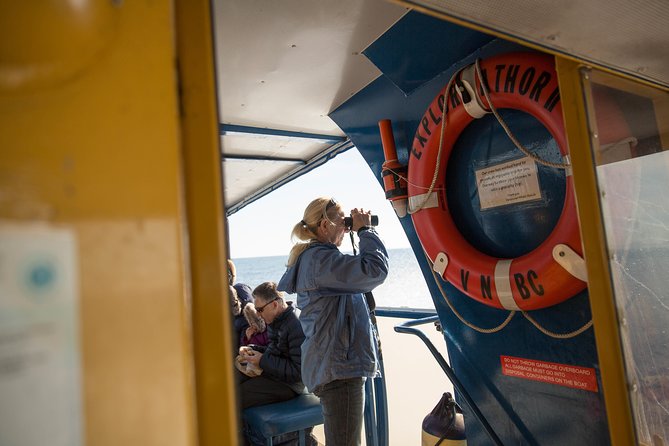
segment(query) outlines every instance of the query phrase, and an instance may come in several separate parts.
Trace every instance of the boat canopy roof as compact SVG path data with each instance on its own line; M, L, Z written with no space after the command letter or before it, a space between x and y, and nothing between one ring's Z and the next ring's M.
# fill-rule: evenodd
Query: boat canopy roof
M348 0L326 1L292 0L277 2L254 0L240 2L217 0L215 5L216 54L225 203L227 216L290 180L314 168L353 146L347 137L329 116L330 112L380 75L380 71L361 52L406 13L406 8L380 0Z

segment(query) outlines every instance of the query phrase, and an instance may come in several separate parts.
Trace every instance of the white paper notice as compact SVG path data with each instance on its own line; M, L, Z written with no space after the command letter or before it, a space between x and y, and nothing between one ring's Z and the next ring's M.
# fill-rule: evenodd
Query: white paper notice
M528 157L515 160L478 170L475 172L481 208L486 209L522 202L536 200L541 198L536 163Z
M79 446L83 444L83 428L78 320L78 281L76 271L76 242L72 231L41 226L19 225L0 222L0 445L15 446Z

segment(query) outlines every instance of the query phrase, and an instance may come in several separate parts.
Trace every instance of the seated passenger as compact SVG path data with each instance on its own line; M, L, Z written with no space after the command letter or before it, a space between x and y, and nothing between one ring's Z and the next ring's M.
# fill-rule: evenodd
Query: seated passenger
M255 406L288 400L298 395L304 391L304 386L301 379L301 346L304 339L302 328L291 302L284 302L283 293L276 290L276 284L272 282L265 282L257 287L253 292L255 309L267 325L269 344L265 346L253 346L251 350L243 347L239 351L242 360L262 370L262 374L256 377L240 376L241 405L243 409Z
M235 318L242 314L242 306L237 293L234 287L229 286L229 295L232 314Z
M228 275L229 283L235 290L239 300L241 309L243 309L248 303L253 303L252 291L249 285L242 283L236 283L236 268L232 260L228 259L227 263L228 265L227 269ZM241 311L234 314L233 322L235 335L234 344L237 348L241 345L240 342L245 332L249 325Z

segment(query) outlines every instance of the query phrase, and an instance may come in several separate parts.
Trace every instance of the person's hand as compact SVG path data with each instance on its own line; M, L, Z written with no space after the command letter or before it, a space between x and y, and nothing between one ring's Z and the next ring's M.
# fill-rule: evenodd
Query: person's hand
M363 226L371 227L371 211L366 211L362 208L355 208L351 210L350 214L352 218L352 230L356 232Z
M245 361L254 365L260 368L259 364L263 354L254 350L244 352L243 355Z
M246 329L245 333L246 339L248 340L252 339L250 338L257 333L257 332L255 328L256 327L250 326Z

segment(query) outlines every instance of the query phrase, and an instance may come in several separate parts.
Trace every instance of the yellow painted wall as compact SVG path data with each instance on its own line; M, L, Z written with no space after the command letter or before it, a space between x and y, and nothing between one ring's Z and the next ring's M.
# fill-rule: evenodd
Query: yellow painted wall
M86 445L187 445L196 443L195 402L187 272L184 260L184 215L175 59L175 36L172 4L167 1L95 1L17 2L1 0L0 55L0 219L29 225L36 222L72 229L77 234L85 436Z

